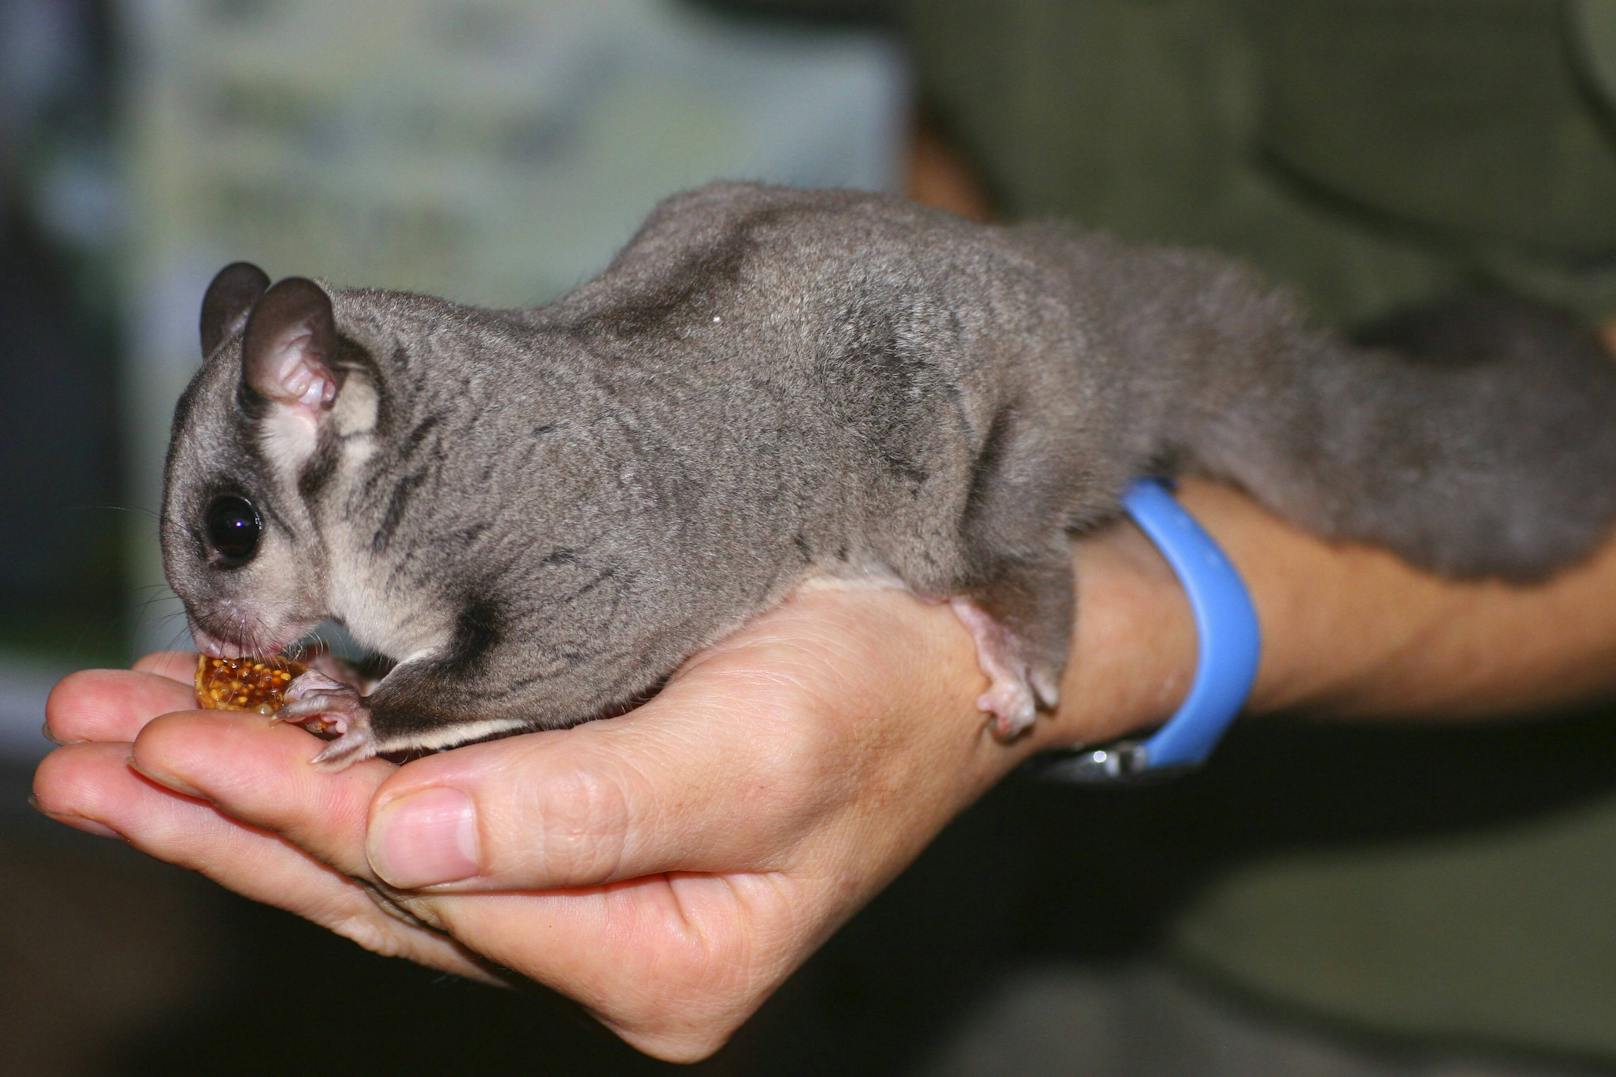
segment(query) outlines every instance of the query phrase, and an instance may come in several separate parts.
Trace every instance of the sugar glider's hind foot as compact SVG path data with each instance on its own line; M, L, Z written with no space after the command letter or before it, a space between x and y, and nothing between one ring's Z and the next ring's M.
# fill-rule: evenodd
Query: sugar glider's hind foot
M1034 649L1027 641L971 599L957 597L951 600L951 608L970 633L975 644L980 668L989 681L988 688L976 700L977 708L991 716L990 729L996 739L1007 743L1025 733L1035 723L1038 709L1052 710L1058 703L1059 667L1053 668L1030 654Z

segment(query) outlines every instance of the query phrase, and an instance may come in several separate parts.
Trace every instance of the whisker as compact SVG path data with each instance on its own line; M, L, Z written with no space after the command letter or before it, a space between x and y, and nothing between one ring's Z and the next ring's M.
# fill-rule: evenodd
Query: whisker
M168 637L164 649L185 651L194 650L193 641L189 639L189 630L188 625L177 629Z
M146 507L116 504L98 503L70 503L64 506L65 511L111 511L142 515L155 520L161 520L160 512Z
M133 609L138 617L143 617L162 605L179 601L175 596L154 595L138 602ZM172 616L183 611L183 606L178 610L171 610L165 611L165 616Z
M170 611L153 618L142 617L137 621L137 625L149 622L154 629L163 630L176 625L181 625L188 629L188 623L184 619L182 611Z

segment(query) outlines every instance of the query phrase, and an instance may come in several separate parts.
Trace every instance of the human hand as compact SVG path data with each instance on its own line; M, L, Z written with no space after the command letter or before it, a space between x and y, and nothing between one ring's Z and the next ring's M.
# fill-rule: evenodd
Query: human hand
M299 729L248 716L191 710L192 655L154 655L130 671L89 671L65 679L48 703L49 730L65 744L41 765L35 790L41 809L67 823L120 837L156 857L198 870L248 897L284 907L374 950L483 980L521 974L572 996L631 1044L666 1058L696 1058L711 1052L839 925L907 864L952 817L1048 737L1007 748L992 739L973 703L982 686L969 638L948 610L893 591L806 592L688 664L652 702L623 718L474 745L397 766L377 759L332 775L306 765L319 744ZM1117 617L1096 612L1085 627L1095 639L1120 631ZM1128 713L1101 696L1098 711L1114 724ZM1067 695L1096 692L1073 673Z

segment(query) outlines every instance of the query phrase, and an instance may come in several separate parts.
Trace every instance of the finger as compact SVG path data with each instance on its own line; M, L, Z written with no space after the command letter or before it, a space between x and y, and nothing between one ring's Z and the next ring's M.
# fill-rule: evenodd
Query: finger
M248 898L291 911L377 952L406 957L447 971L486 978L486 973L457 946L436 935L410 927L379 909L362 885L320 863L274 835L240 825L205 803L179 796L142 778L127 765L128 744L85 744L56 750L42 762L35 775L34 800L43 813L73 826L88 821L105 832L114 833L150 856L199 872Z
M390 763L374 760L336 774L321 773L309 764L323 743L299 728L252 715L189 710L166 715L146 725L132 745L129 764L141 774L175 792L205 800L228 817L277 834L344 874L369 879L370 873L363 849L365 820L371 798L384 777L394 769Z
M134 670L158 675L189 685L194 684L197 668L198 654L193 651L165 651L148 654L136 660L132 667Z
M157 715L194 706L194 695L188 687L166 677L152 673L120 670L88 670L70 674L53 687L46 704L46 735L60 744L88 741L131 742L144 725Z

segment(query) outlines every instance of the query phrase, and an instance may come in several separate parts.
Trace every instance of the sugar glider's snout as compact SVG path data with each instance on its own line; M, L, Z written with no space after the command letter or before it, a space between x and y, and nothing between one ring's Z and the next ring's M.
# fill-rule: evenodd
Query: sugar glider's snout
M302 323L308 312L285 300L318 293L327 352L334 334L326 295L308 282L295 282L277 293L259 268L238 262L219 272L204 298L200 322L202 364L176 407L173 437L165 470L161 538L165 575L183 603L198 650L217 657L276 654L312 630L324 617L323 575L304 512L277 459L274 416L252 375L276 367L288 349L295 354L312 339Z
M269 538L265 510L242 485L209 481L200 494L176 499L166 514L165 525L175 539L165 543L165 569L175 591L184 604L191 633L199 651L217 657L276 654L308 629L292 611L297 608L296 596L283 587L265 587L277 574L276 542Z
M265 653L252 650L237 640L215 635L200 627L192 620L190 626L192 637L198 651L214 657L239 658L251 653Z

